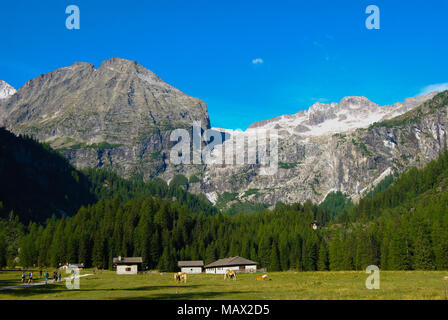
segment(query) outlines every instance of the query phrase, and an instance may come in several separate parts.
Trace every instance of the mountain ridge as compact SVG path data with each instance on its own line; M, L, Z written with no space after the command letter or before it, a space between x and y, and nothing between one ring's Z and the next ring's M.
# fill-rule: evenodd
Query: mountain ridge
M140 175L147 179L156 175L171 165L166 160L170 148L173 144L170 140L170 132L177 128L189 128L194 121L199 121L204 129L211 127L206 104L200 99L191 97L166 83L151 71L133 61L117 58L104 61L96 70L93 64L76 62L72 65L39 76L29 81L9 99L0 102L0 124L15 133L31 135L59 150L78 168L95 167L103 167L114 170L124 177Z
M355 201L389 174L400 173L407 167L412 166L420 167L437 156L446 146L448 102L444 99L448 92L444 92L436 95L406 113L394 118L372 123L368 126L338 133L329 132L329 134L305 137L298 134L283 133L280 129L279 150L279 168L278 173L270 177L259 176L259 165L227 166L208 166L206 170L207 174L204 190L209 195L209 199L218 199L225 193L233 194L235 199L273 204L279 201L286 203L302 202L308 199L318 203L324 200L327 194L336 191L340 191L348 195ZM413 117L413 121L403 121L407 116ZM246 195L250 189L250 196Z
M402 172L407 166L421 166L433 159L445 147L447 127L446 108L438 108L433 113L425 112L415 115L416 120L403 126L394 125L404 115L428 103L436 105L442 102L440 94L432 93L426 96L410 98L386 107L381 107L364 97L345 97L338 103L316 103L308 110L254 123L247 131L258 128L279 130L279 167L277 173L271 176L260 175L260 163L248 165L174 165L169 162L170 151L175 142L170 140L170 135L175 128L191 130L192 123L200 120L203 130L211 128L207 107L203 101L189 96L166 83L154 73L133 61L114 57L105 61L96 69L93 64L80 62L39 76L29 81L11 97L0 101L0 124L18 134L31 135L57 149L77 168L104 168L113 171L126 178L135 177L146 180L156 176L168 181L179 175L184 175L191 182L185 186L192 192L206 194L210 201L222 203L223 197L233 202L249 202L266 204L302 202L309 199L319 204L329 192L340 191L355 200L389 174ZM382 127L377 124L388 121L393 125ZM232 136L234 130L220 130Z
M407 98L404 102L398 102L392 105L380 106L363 96L347 96L341 99L339 103L325 103L317 102L305 110L302 110L295 114L284 115L265 120L258 121L249 126L248 129L274 129L287 131L290 134L309 136L316 136L331 133L337 133L344 132L359 128L364 128L376 122L391 118L403 114L435 96L437 92L433 92L424 96Z

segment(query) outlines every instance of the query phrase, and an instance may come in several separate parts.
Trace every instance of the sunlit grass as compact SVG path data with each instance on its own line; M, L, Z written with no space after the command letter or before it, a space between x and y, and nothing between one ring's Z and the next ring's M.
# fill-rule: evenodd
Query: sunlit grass
M446 288L448 281L443 280L448 272L400 271L381 271L380 290L367 290L365 284L368 275L363 272L286 272L268 273L271 280L261 281L255 281L256 274L239 274L237 280L224 280L222 275L189 275L187 284L181 284L175 283L172 273L156 273L133 275L117 275L110 270L105 272L80 279L80 290L71 290L67 289L64 282L37 287L0 291L0 299L79 299L83 300L100 299L239 299L310 299L314 300L321 299L446 299ZM20 284L21 271L0 271L0 287ZM93 270L84 270L83 273L93 273Z

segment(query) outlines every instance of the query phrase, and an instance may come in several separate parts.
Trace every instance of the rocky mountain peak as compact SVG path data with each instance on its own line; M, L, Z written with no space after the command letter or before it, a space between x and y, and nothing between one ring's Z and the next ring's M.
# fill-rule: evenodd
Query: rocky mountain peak
M108 68L114 71L121 72L135 72L138 64L137 61L133 60L129 60L116 57L113 57L109 59L104 61L103 61L98 70L105 69L103 68Z
M140 79L144 81L146 85L153 87L157 87L165 90L165 91L169 91L174 94L178 94L182 92L181 91L171 86L164 81L153 72L139 64L136 60L130 60L114 57L103 62L98 69L98 73L109 73L114 74L114 73L131 75L136 76Z
M369 99L363 96L348 96L341 99L340 104L352 104L356 105L363 104L368 104L372 103Z
M78 167L107 167L115 170L124 176L139 174L148 177L166 168L168 164L164 162L171 143L169 137L172 130L179 128L188 128L196 121L201 121L203 128L210 128L210 123L206 104L199 99L189 96L166 83L154 73L133 61L117 58L112 58L105 61L96 70L93 64L80 62L39 76L31 80L17 92L14 99L8 99L0 105L0 124L15 133L32 135L39 140L50 143L52 147L63 151L69 160Z
M2 80L0 80L0 99L5 99L15 94L16 90L10 85L6 82Z

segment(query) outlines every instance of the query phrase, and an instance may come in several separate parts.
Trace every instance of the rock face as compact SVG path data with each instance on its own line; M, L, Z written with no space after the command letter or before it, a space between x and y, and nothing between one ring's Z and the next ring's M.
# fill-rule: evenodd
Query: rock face
M169 138L172 130L176 128L188 128L196 121L200 121L204 129L211 127L206 105L203 101L189 96L164 82L159 77L136 62L117 58L113 58L103 62L97 70L90 63L77 63L40 76L28 82L12 97L0 102L0 124L13 132L32 135L41 141L48 142L54 148L62 151L72 164L79 168L92 167L104 167L114 170L126 178L136 174L148 178L167 170L169 166L166 160L172 143Z
M317 103L308 110L254 123L246 132L250 134L256 129L275 129L278 133L278 171L273 175L260 175L260 158L255 164L235 165L201 164L176 166L169 163L170 151L175 142L170 142L170 135L174 128L190 128L195 121L200 121L203 129L211 128L205 102L189 96L167 84L154 74L134 61L113 58L106 61L96 70L92 64L79 63L36 77L16 92L2 81L0 85L0 125L16 133L32 135L59 150L78 168L103 167L113 170L125 177L137 175L146 179L157 176L169 181L177 173L189 177L189 191L203 193L214 203L222 198L271 204L281 201L285 203L302 202L308 199L321 202L329 192L339 190L356 199L388 174L401 172L409 166L422 166L437 156L447 145L447 120L448 92L407 99L402 103L381 107L364 97L346 97L338 103L325 104ZM240 134L231 130L216 129L228 138ZM221 152L218 145L213 154ZM225 192L233 194L221 197Z

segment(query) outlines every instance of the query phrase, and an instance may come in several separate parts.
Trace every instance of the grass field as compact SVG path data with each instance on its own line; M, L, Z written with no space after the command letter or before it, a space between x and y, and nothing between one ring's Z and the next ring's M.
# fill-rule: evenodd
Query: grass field
M381 271L380 290L367 290L365 284L368 275L363 272L288 272L269 273L270 281L255 281L256 274L239 274L237 280L223 280L223 275L189 275L187 284L176 284L171 273L162 274L158 273L131 275L117 275L111 271L104 271L103 273L81 278L79 290L68 290L64 282L34 287L0 291L0 299L39 299L48 300L61 299L65 300L74 299L88 300L95 299L218 299L222 300L243 299L267 299L271 300L282 299L397 299L446 299L446 288L448 281L443 280L448 272L400 271ZM0 271L0 287L10 286L20 284L21 271ZM91 270L84 270L83 274L94 272ZM38 275L38 271L33 274Z

